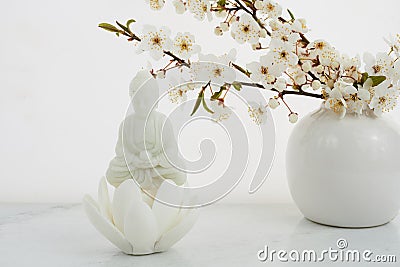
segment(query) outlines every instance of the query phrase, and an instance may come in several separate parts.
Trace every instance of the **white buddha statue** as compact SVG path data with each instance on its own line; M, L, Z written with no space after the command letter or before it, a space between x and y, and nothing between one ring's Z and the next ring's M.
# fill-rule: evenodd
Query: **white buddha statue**
M186 180L186 174L179 171L168 162L166 155L171 162L176 163L179 159L176 139L170 122L164 115L153 108L158 99L159 95L159 90L157 82L148 71L139 71L130 84L130 92L134 113L126 117L120 126L118 140L115 151L116 155L109 165L106 175L108 182L113 186L117 187L123 182L128 179L135 179L140 185L143 190L154 196L164 179L171 179L178 185L183 185Z

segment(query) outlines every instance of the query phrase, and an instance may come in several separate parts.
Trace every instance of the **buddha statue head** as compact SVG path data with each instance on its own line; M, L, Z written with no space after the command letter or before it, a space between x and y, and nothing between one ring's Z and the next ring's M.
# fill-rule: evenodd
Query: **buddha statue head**
M129 87L129 94L132 100L132 104L136 114L143 116L148 116L152 109L157 107L156 103L157 103L159 96L159 88L158 84L156 80L151 73L147 70L140 70L132 80Z

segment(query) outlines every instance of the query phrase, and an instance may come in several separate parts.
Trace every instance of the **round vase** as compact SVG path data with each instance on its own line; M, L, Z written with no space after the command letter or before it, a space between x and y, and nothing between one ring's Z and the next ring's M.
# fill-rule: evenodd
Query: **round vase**
M342 119L336 114L324 108L320 109L309 114L296 125L289 139L286 156L286 165L288 182L291 194L296 204L305 217L312 221L322 224L339 227L358 228L379 226L389 222L397 215L400 207L400 132L396 123L385 116L362 115L348 114Z

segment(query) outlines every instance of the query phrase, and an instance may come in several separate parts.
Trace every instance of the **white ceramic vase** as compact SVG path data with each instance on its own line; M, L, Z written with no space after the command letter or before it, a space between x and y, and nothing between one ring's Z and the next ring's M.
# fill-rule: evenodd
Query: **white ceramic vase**
M302 119L295 127L289 140L286 158L286 165L288 181L292 197L303 215L311 221L331 226L357 228L378 226L390 222L397 214L400 207L400 132L396 123L385 116L379 118L372 115L364 115L358 116L350 113L341 119L332 111L321 108Z

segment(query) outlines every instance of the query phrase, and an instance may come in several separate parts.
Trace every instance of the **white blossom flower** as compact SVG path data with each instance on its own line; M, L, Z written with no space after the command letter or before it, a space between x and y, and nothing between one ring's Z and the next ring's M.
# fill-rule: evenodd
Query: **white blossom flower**
M213 111L212 117L216 122L220 122L229 118L232 113L232 110L228 107L224 105L224 103L218 100L214 100L216 101L211 101L210 106Z
M325 102L325 106L326 108L331 110L337 114L338 114L340 118L344 118L347 112L347 104L344 98L344 96L346 93L346 88L350 85L342 81L339 81L334 84L333 90L328 87L325 88L325 92L327 96L327 98Z
M282 7L278 4L272 1L268 0L257 0L255 4L256 7L258 11L262 14L264 14L268 15L268 18L277 18L281 16L282 14Z
M198 81L210 81L214 83L222 85L226 82L231 84L234 80L235 82L236 74L235 70L230 67L226 65L221 64L212 62L193 62L191 65L191 72L193 76L193 80Z
M174 0L173 3L174 8L175 6L175 10L177 14L183 14L186 10L185 4L180 0Z
M190 91L194 90L195 86L193 83L189 82L187 83L183 83L178 86L171 88L168 92L169 98L172 103L174 103L179 104L185 102L187 99L187 92Z
M324 51L319 55L319 59L320 63L324 66L329 66L335 69L339 68L340 65L338 61L340 60L340 55L338 51L333 48L329 50L328 49Z
M385 37L385 41L389 46L392 51L395 52L396 56L399 57L400 55L400 34L395 35L397 36L389 36L389 39L386 39Z
M374 86L373 97L369 105L370 108L374 110L374 113L378 116L379 116L384 112L388 112L392 110L393 110L397 103L397 100L399 96L400 92L397 88L393 87L389 87L390 83L386 81L375 87Z
M261 82L266 89L271 89L272 87L272 83L276 80L275 76L270 73L270 70L272 66L265 55L260 57L260 62L253 62L246 65L247 69L251 72L250 79L255 82L257 83Z
M283 42L279 40L272 40L270 44L270 50L267 55L268 59L272 64L271 73L277 77L281 76L284 71L289 67L297 65L298 61L298 56L294 52L292 45Z
M156 10L160 10L164 7L165 1L166 0L145 0L147 4L148 3L149 4L151 9Z
M311 55L314 59L316 56L320 56L324 53L329 51L333 49L331 45L327 42L323 40L317 40L315 41L310 43L307 47L307 48L310 52Z
M173 52L179 57L186 60L190 58L193 54L200 52L200 46L195 44L195 37L186 31L185 33L178 33L173 42Z
M353 86L347 86L345 90L346 92L346 96L347 109L350 113L354 113L361 114L367 105L367 101L371 100L370 99L370 92L367 90L363 88L359 88L358 90Z
M254 44L259 42L260 34L260 28L259 26L249 14L245 13L240 16L239 20L233 22L231 28L231 34L234 39L239 43L242 44L246 42L251 43L249 44Z
M298 64L296 66L288 68L286 72L293 80L296 85L302 85L306 83L307 81L307 75Z
M275 108L279 107L280 103L279 102L276 98L270 98L268 104L268 106L272 109L277 109Z
M340 60L341 66L343 70L345 76L349 76L343 79L349 82L356 80L358 80L359 71L361 64L361 60L359 54L355 57L351 58L347 55L342 55Z
M320 63L324 66L332 66L332 64L336 64L335 62L341 61L340 60L340 54L327 42L323 40L316 40L308 45L307 48L310 53L311 58L317 58L318 56Z
M302 33L304 34L308 32L309 28L308 30L307 24L305 19L295 19L295 20L292 25L293 30L297 32Z
M199 54L199 62L192 62L190 70L192 77L194 81L202 81L206 82L210 81L217 84L232 83L236 78L236 73L234 69L229 66L230 62L234 61L236 54L236 50L232 49L229 53L221 56L212 55L212 54L207 55Z
M187 2L188 10L192 13L193 13L195 18L201 21L205 19L206 16L210 22L212 19L211 6L209 0L188 0Z
M394 63L392 75L393 76L389 77L393 82L394 83L398 83L400 80L400 61L398 60Z
M170 35L170 31L167 27L163 27L158 30L153 26L149 25L145 25L143 28L143 36L141 37L141 41L138 47L138 52L140 53L145 51L149 51L150 55L156 60L161 59L163 55L165 50L170 50L172 43L169 36Z
M275 22L270 21L270 25L273 25L272 29L271 38L274 39L279 40L285 43L288 43L293 46L293 49L295 49L297 42L301 38L299 33L293 31L292 26L292 25L286 23L284 24L277 20L273 21Z
M391 57L386 53L378 53L375 58L371 53L365 53L364 55L365 71L372 76L377 75L381 75L388 76L392 75L393 65L393 61Z
M289 122L294 124L295 123L298 121L298 115L297 113L293 113L293 112L289 114Z
M91 196L86 195L83 200L83 206L88 217L94 227L112 243L126 254L139 255L149 254L157 252L166 251L183 237L193 226L197 218L197 214L196 210L171 207L164 204L158 201L152 201L148 196L141 192L139 188L132 179L128 179L121 184L115 189L112 201L110 199L106 179L102 178L99 185L97 202ZM157 192L156 197L157 199L166 194L168 182L163 182Z
M342 99L332 98L330 98L326 100L325 105L326 108L331 110L337 114L338 114L340 118L344 118L346 114L347 109L347 105L345 101Z
M265 105L253 102L249 102L249 106L248 111L251 119L258 125L260 125L265 124L268 115L266 106Z

